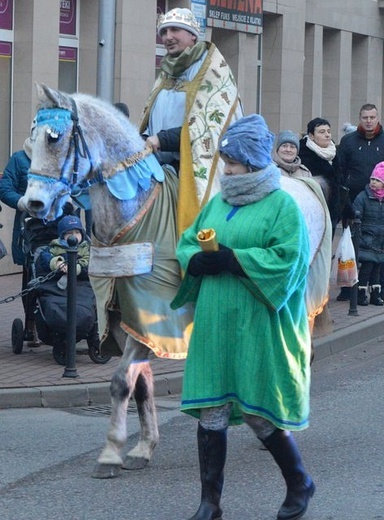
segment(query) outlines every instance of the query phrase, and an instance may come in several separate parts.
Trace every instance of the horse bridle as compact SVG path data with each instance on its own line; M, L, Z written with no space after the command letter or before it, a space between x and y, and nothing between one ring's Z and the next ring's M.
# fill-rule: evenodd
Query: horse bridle
M72 129L69 146L64 164L61 170L59 179L57 181L67 186L69 190L68 192L74 199L92 184L104 182L100 168L95 169L91 154L83 133L79 120L77 106L74 99L71 96L70 99L72 110L68 110L72 123ZM80 157L84 158L88 158L90 165L89 170L82 181L78 184L78 172ZM74 153L72 172L68 176L65 172L67 163L68 164L72 149ZM53 181L53 177L38 172L30 171L31 175L35 175L39 177L43 177ZM58 136L54 131L47 130L52 139ZM92 179L87 178L93 171Z
M73 142L74 150L74 163L69 185L71 197L75 199L81 195L84 191L92 185L98 183L104 183L104 181L100 167L95 170L90 151L85 139L79 120L77 106L74 99L70 97L72 108L71 115L71 119L73 123L71 141L68 151L68 157L71 149L71 145ZM88 158L90 165L89 171L88 172L80 183L77 182L79 160L80 156L84 158ZM93 172L94 176L90 179L87 177ZM82 150L81 150L79 142L81 143Z

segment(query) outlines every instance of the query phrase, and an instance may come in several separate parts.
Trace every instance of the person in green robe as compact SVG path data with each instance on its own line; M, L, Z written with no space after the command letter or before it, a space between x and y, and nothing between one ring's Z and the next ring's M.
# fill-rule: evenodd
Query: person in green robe
M224 477L228 426L246 422L270 452L281 470L287 486L287 495L276 517L280 520L294 520L302 517L315 490L315 483L305 470L292 432L307 428L309 421L310 362L311 342L305 300L306 283L309 264L309 242L305 221L298 206L292 197L280 188L280 172L271 157L274 136L269 130L262 116L255 114L240 119L229 127L219 142L220 154L225 163L224 174L220 177L221 191L201 211L193 223L182 235L177 248L177 257L185 274L181 287L171 305L175 310L188 301L195 304L194 324L184 373L181 410L199 419L197 435L202 492L200 508L189 520L217 520L222 518L220 501ZM217 251L203 251L197 237L216 233Z

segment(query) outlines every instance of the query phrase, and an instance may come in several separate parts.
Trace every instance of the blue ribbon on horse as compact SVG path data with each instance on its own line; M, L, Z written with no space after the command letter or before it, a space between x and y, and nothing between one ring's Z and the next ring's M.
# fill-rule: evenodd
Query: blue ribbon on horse
M132 200L136 195L139 187L146 191L150 188L152 177L159 182L164 182L164 171L154 155L152 154L145 157L123 170L119 171L110 177L104 179L99 176L88 181L76 183L72 185L71 196L79 206L84 209L90 209L90 204L89 197L87 188L94 183L105 182L111 194L120 200ZM35 122L39 125L45 124L49 126L50 133L58 135L62 133L73 120L72 111L65 109L40 109L37 114Z
M150 188L152 177L153 177L159 182L164 182L164 173L163 169L157 160L155 156L151 154L134 164L106 179L104 179L111 194L120 200L128 200L133 199L136 195L139 187L146 191Z
M64 132L68 125L72 123L71 115L71 111L66 109L54 109L51 108L47 109L41 109L37 112L36 119L36 125L48 125L52 133L59 135Z

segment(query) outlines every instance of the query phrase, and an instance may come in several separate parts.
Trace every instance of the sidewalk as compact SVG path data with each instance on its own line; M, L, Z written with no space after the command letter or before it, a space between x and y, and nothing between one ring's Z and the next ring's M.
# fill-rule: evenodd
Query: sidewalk
M112 358L106 365L98 365L92 362L87 354L79 352L85 345L83 341L77 345L78 353L76 357L77 378L63 377L64 367L57 364L52 357L52 347L43 345L36 348L29 348L25 342L21 355L16 355L12 352L11 343L12 322L16 318L24 319L21 297L12 302L0 304L0 409L22 407L65 407L109 404L109 382L119 362L119 358ZM315 361L383 334L384 308L371 305L357 308L358 316L349 315L349 302L336 302L336 296L339 291L339 287L331 287L329 308L333 322L333 331L325 336L315 338ZM180 391L184 362L154 358L151 362L155 378L155 394L159 396L178 393ZM0 276L0 300L18 294L21 289L21 275Z

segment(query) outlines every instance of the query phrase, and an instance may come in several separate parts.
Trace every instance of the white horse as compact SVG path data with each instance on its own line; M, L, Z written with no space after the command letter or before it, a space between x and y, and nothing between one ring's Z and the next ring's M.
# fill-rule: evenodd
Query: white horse
M40 103L33 135L33 154L25 200L28 212L35 217L50 220L58 218L66 201L89 188L93 219L93 233L89 271L97 300L100 337L103 351L122 356L120 364L111 381L112 414L106 444L99 457L92 476L97 478L116 477L120 469L141 469L148 463L159 438L154 398L152 372L147 358L151 350L159 357L181 359L186 355L193 317L192 309L187 307L177 312L170 310L169 304L177 292L180 281L180 271L175 256L177 239L176 212L178 179L173 173L162 169L144 143L135 126L111 104L85 94L70 95L37 84L37 92ZM303 185L302 190L307 190L302 198L309 228L316 227L316 233L311 233L311 263L319 272L312 269L312 280L318 281L308 298L309 313L312 317L321 310L327 299L330 263L330 225L326 210L311 188ZM127 439L126 422L127 405L131 397L135 398L141 427L139 443L122 459L121 452ZM293 192L298 193L298 184L287 179L282 187L292 186Z

